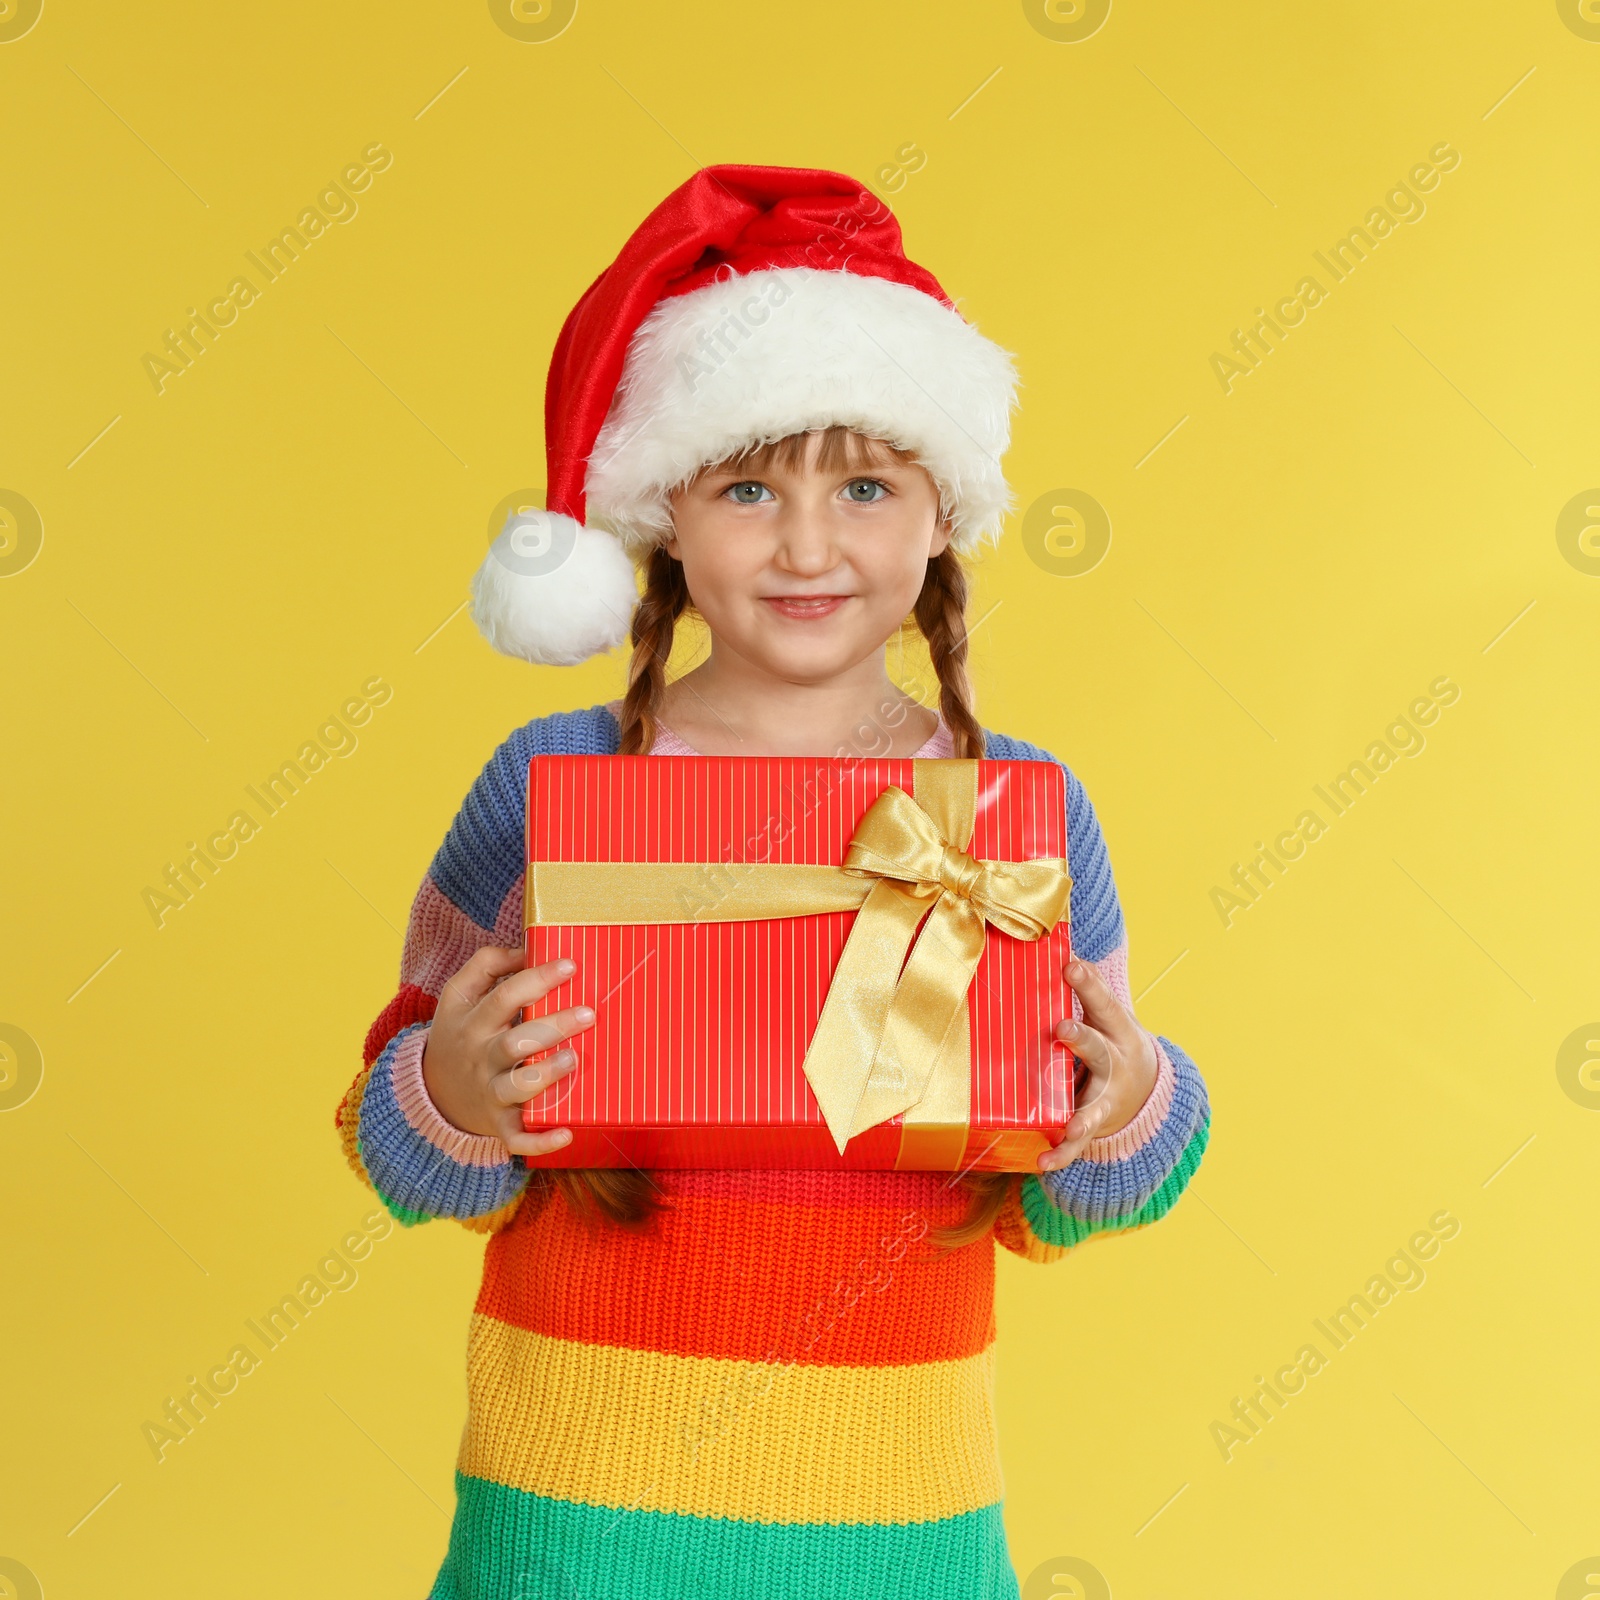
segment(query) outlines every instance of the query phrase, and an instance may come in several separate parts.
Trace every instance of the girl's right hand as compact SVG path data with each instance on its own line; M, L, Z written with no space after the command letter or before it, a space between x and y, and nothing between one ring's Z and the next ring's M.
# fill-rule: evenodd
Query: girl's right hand
M435 1106L448 1122L465 1132L496 1137L511 1153L539 1157L570 1143L571 1132L564 1127L531 1134L522 1125L522 1105L575 1068L576 1052L565 1048L539 1061L522 1064L534 1052L546 1050L594 1024L594 1012L588 1007L567 1008L523 1023L520 1011L572 977L576 965L564 959L526 970L522 948L487 946L478 949L446 984L430 1027L422 1063L423 1080Z

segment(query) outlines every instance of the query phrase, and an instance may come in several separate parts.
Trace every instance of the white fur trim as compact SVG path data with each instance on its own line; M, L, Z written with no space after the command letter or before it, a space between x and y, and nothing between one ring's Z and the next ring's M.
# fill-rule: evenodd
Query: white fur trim
M885 279L807 268L781 268L733 277L659 303L631 340L620 384L586 470L586 492L591 520L614 531L635 556L670 532L666 495L700 469L745 446L840 423L914 453L937 483L960 551L997 536L1011 497L1001 469L1017 381L1010 356L932 296Z
M496 651L538 664L572 665L614 648L627 636L638 593L633 565L614 536L550 512L528 512L510 517L472 581L471 616Z

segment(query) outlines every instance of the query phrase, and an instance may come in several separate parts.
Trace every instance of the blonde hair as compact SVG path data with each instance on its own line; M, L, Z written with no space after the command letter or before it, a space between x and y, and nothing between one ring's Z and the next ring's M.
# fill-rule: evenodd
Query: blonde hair
M679 618L693 607L681 564L658 545L645 561L645 588L634 610L631 629L632 652L620 716L619 754L648 754L654 743L667 682L666 670ZM967 666L968 644L966 621L969 581L962 559L949 547L930 560L911 618L925 641L939 687L939 712L951 733L955 758L977 759L984 754L984 733L975 713ZM648 1174L638 1169L558 1169L550 1174L575 1210L584 1216L636 1230L644 1229L666 1202ZM1018 1178L1007 1174L967 1174L962 1180L973 1196L968 1215L956 1226L933 1231L936 1242L950 1249L987 1235ZM872 465L888 455L905 462L915 459L907 453L839 425L821 430L815 465L823 470ZM813 434L799 433L769 443L755 444L706 470L765 470L777 465L794 471L804 464Z

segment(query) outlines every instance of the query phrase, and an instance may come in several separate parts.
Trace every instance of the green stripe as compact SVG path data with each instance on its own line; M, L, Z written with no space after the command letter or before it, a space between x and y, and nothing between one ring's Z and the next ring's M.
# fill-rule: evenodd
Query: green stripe
M624 1510L555 1500L458 1473L458 1502L447 1557L431 1591L431 1600L677 1600L688 1595L712 1600L814 1600L820 1596L849 1596L851 1600L907 1600L914 1596L948 1596L968 1600L1018 1600L1018 1587L1007 1553L1000 1505L934 1521L910 1524L773 1524L642 1510Z
M384 1206L403 1226L412 1227L434 1219L430 1213L410 1209L402 1206L385 1194L372 1177L364 1152L362 1141L358 1137L355 1142L356 1151L366 1180Z
M1021 1202L1028 1225L1039 1240L1048 1245L1069 1247L1098 1232L1129 1230L1159 1220L1171 1208L1200 1163L1209 1139L1210 1115L1208 1110L1186 1145L1173 1169L1142 1206L1128 1215L1108 1217L1098 1221L1082 1221L1067 1214L1050 1199L1037 1174L1027 1175L1021 1189Z

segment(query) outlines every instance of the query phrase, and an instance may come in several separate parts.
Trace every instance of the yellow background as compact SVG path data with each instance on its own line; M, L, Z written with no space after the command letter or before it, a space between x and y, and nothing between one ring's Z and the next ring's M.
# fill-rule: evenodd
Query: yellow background
M519 43L479 4L92 7L48 0L35 27L0 47L6 207L0 485L38 508L43 549L0 587L6 885L0 1016L43 1052L39 1091L0 1118L6 1258L3 1592L84 1595L422 1595L443 1551L480 1240L449 1224L390 1234L339 1294L159 1465L139 1431L371 1209L339 1157L330 1118L394 980L409 898L480 763L514 725L617 693L623 660L538 670L493 655L458 609L497 501L542 479L543 368L564 313L645 212L701 162L825 165L870 178L910 141L927 159L889 194L914 254L1019 361L1026 389L1009 466L1020 514L981 570L975 650L985 724L1044 742L1082 775L1106 828L1129 925L1141 1019L1194 1054L1214 1096L1215 1138L1191 1191L1162 1225L1041 1270L1002 1260L1000 1401L1013 1557L1033 1596L1094 1593L1051 1558L1091 1563L1118 1598L1554 1593L1597 1550L1593 1071L1558 1082L1561 1043L1600 1014L1593 927L1599 579L1557 549L1560 509L1600 481L1595 381L1598 28L1556 5L1116 6L1091 38L1063 42L1021 5L648 6L587 0L559 38ZM374 140L395 158L338 226L159 396L140 360ZM338 760L158 931L140 894L374 674L394 692ZM1208 359L1444 139L1462 163L1284 345L1225 395ZM1462 1226L1405 1294L1227 1463L1209 1428L1442 1207ZM1225 928L1208 895L1442 673L1461 698L1284 879ZM1107 558L1073 579L1041 571L1017 535L1023 509L1063 486L1094 496L1114 526Z

